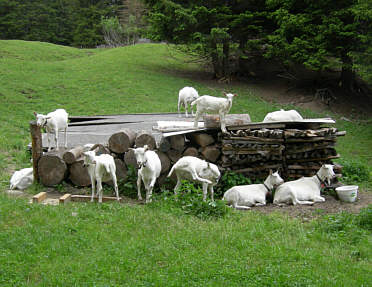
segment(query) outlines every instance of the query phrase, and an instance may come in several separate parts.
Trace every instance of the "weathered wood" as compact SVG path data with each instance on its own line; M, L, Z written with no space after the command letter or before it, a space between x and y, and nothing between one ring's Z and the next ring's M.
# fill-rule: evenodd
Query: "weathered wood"
M78 158L80 158L82 154L84 151L84 147L80 146L76 147L67 151L63 154L63 159L67 164L71 164L75 162Z
M161 162L161 173L167 173L169 171L171 164L171 162L168 156L164 153L160 151L156 151L156 152L158 155Z
M71 195L71 201L76 202L89 202L91 199L91 195ZM113 201L117 201L117 198L115 197L102 196L102 201L105 202ZM94 198L95 203L96 202L98 202L98 198L96 195ZM119 197L119 201L122 201L122 199L123 198Z
M276 143L280 143L284 142L284 139L277 139L267 138L251 136L240 137L232 136L227 139L224 140L229 140L236 141L234 140L244 141L261 142Z
M85 187L91 185L90 177L87 168L83 166L84 161L82 157L81 157L69 166L69 178L72 183L76 186L81 187Z
M170 141L171 150L172 149L177 150L183 152L185 148L185 136L183 135L174 135L176 136L169 137Z
M287 159L286 161L289 163L306 162L312 162L316 161L325 162L329 160L334 159L340 158L340 155L338 154L333 156L329 156L318 158L313 158L295 159Z
M31 121L30 124L30 130L32 142L32 157L33 163L32 161L33 167L33 172L34 180L38 182L40 181L40 179L38 169L38 163L42 155L42 141L41 130L39 126L37 126L36 121Z
M170 140L169 142L170 137L162 137L159 143L159 147L158 148L160 151L165 153L169 151L171 147Z
M286 142L291 143L304 143L309 142L326 141L336 141L336 137L335 136L323 137L319 137L315 136L317 137L299 138L289 138L285 140Z
M123 153L127 151L128 151L128 149L134 145L136 137L136 132L128 128L125 128L118 132L113 134L109 139L108 144L109 149L113 152L116 153Z
M196 144L201 147L204 147L213 144L215 141L214 137L208 134L204 133L193 133L186 136L190 139L190 141Z
M39 203L46 199L47 195L47 193L45 192L41 192L33 196L32 201L34 203Z
M95 144L89 149L91 150L95 150L96 154L97 155L106 154L110 154L110 149L105 146L101 144Z
M168 151L167 154L172 163L175 163L176 162L181 158L182 154L181 152L177 150L172 149Z
M251 121L249 114L227 114L225 117L225 122L227 127L229 126L233 126L249 124ZM215 115L205 115L203 116L204 126L206 128L219 128L221 124L219 115L213 114Z
M138 166L134 151L131 149L126 152L125 151L124 157L124 161L127 167L130 166L134 167L135 168L139 168L139 166Z
M270 164L268 165L262 166L250 168L246 168L234 170L234 172L241 173L251 172L255 172L270 171L270 169L272 170L276 170L282 167L281 166L280 164Z
M65 194L59 198L59 204L65 204L71 201L71 194L67 193Z
M135 140L135 145L138 149L138 147L142 147L145 145L147 145L150 150L154 150L156 147L156 142L154 136L150 133L146 131L142 130L143 131L138 132L136 137Z
M120 158L115 158L114 160L116 168L116 173L117 181L125 180L127 176L128 169L123 160L119 159Z
M40 177L40 181L43 185L48 186L54 186L60 183L64 180L67 173L67 166L62 157L63 152L59 152L53 151L55 152L50 152L42 155L38 163L38 172Z
M197 149L194 147L189 147L183 152L183 156L189 156L198 157L199 153L198 154L198 149Z
M216 146L207 146L203 148L202 149L201 154L203 155L206 160L211 162L214 163L215 163L221 154L221 153L220 149Z

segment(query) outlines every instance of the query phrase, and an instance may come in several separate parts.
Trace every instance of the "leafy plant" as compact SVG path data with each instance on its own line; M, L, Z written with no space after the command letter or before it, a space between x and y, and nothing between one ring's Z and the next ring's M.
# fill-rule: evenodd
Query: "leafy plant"
M372 231L372 206L371 204L366 208L361 209L356 221L359 226L364 229L366 229L370 231Z
M369 170L367 166L359 162L355 161L344 161L346 162L342 162L343 168L342 172L343 174L342 181L346 183L347 184L356 183L365 181L369 181Z
M119 192L123 195L127 196L131 198L137 198L137 172L134 166L130 165L128 165L128 170L126 179L118 182L118 184Z
M241 185L248 185L252 183L252 181L248 178L243 175L244 174L237 173L230 171L226 171L222 176L215 190L215 192L216 196L221 197L224 193L227 190L234 186Z

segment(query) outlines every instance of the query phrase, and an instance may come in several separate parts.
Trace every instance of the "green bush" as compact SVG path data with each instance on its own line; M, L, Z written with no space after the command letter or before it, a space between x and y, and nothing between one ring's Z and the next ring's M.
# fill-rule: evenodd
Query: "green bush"
M353 161L346 161L341 163L343 165L343 169L342 170L343 176L341 181L347 184L358 183L358 182L369 181L369 171L368 167L363 164L359 162Z
M237 173L230 171L228 171L223 174L216 187L215 190L216 197L222 197L225 191L229 189L234 186L241 185L248 185L252 183L252 181L248 178L243 175L244 174Z
M157 202L161 201L163 203L169 204L171 208L175 207L178 209L182 210L183 213L195 216L199 218L204 220L209 219L222 218L229 212L230 208L226 206L224 201L220 200L210 201L210 195L208 194L206 201L203 201L203 197L201 187L187 181L183 181L177 195L173 195L173 193L166 190L164 190L159 194L155 196Z
M136 199L137 197L137 172L136 168L131 165L128 165L128 170L126 179L118 182L119 193L128 197Z

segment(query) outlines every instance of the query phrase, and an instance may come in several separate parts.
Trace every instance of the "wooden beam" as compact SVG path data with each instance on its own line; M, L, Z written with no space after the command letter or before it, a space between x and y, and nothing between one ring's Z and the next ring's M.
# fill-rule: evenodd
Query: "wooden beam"
M65 204L71 201L71 194L67 193L65 194L59 198L59 204Z
M39 126L37 125L36 121L31 121L30 124L30 130L32 142L32 148L33 172L34 178L38 183L40 180L40 178L38 170L38 163L42 155L42 139L41 130Z
M71 201L76 202L87 202L91 200L91 196L89 195L71 195ZM111 197L103 196L102 199L103 202L113 201L117 201L116 197ZM94 198L95 203L96 202L98 202L98 198L96 195ZM119 197L119 201L123 200L121 199L123 198Z
M46 199L47 195L47 193L45 192L41 192L33 196L32 201L34 203L39 203Z

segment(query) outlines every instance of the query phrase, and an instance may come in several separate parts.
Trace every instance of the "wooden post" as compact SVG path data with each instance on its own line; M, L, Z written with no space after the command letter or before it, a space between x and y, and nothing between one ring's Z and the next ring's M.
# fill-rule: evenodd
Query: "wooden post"
M35 120L30 122L30 130L32 142L32 150L33 170L34 180L38 182L40 181L40 179L38 169L38 162L42 155L42 141L41 130L39 126L37 125Z

